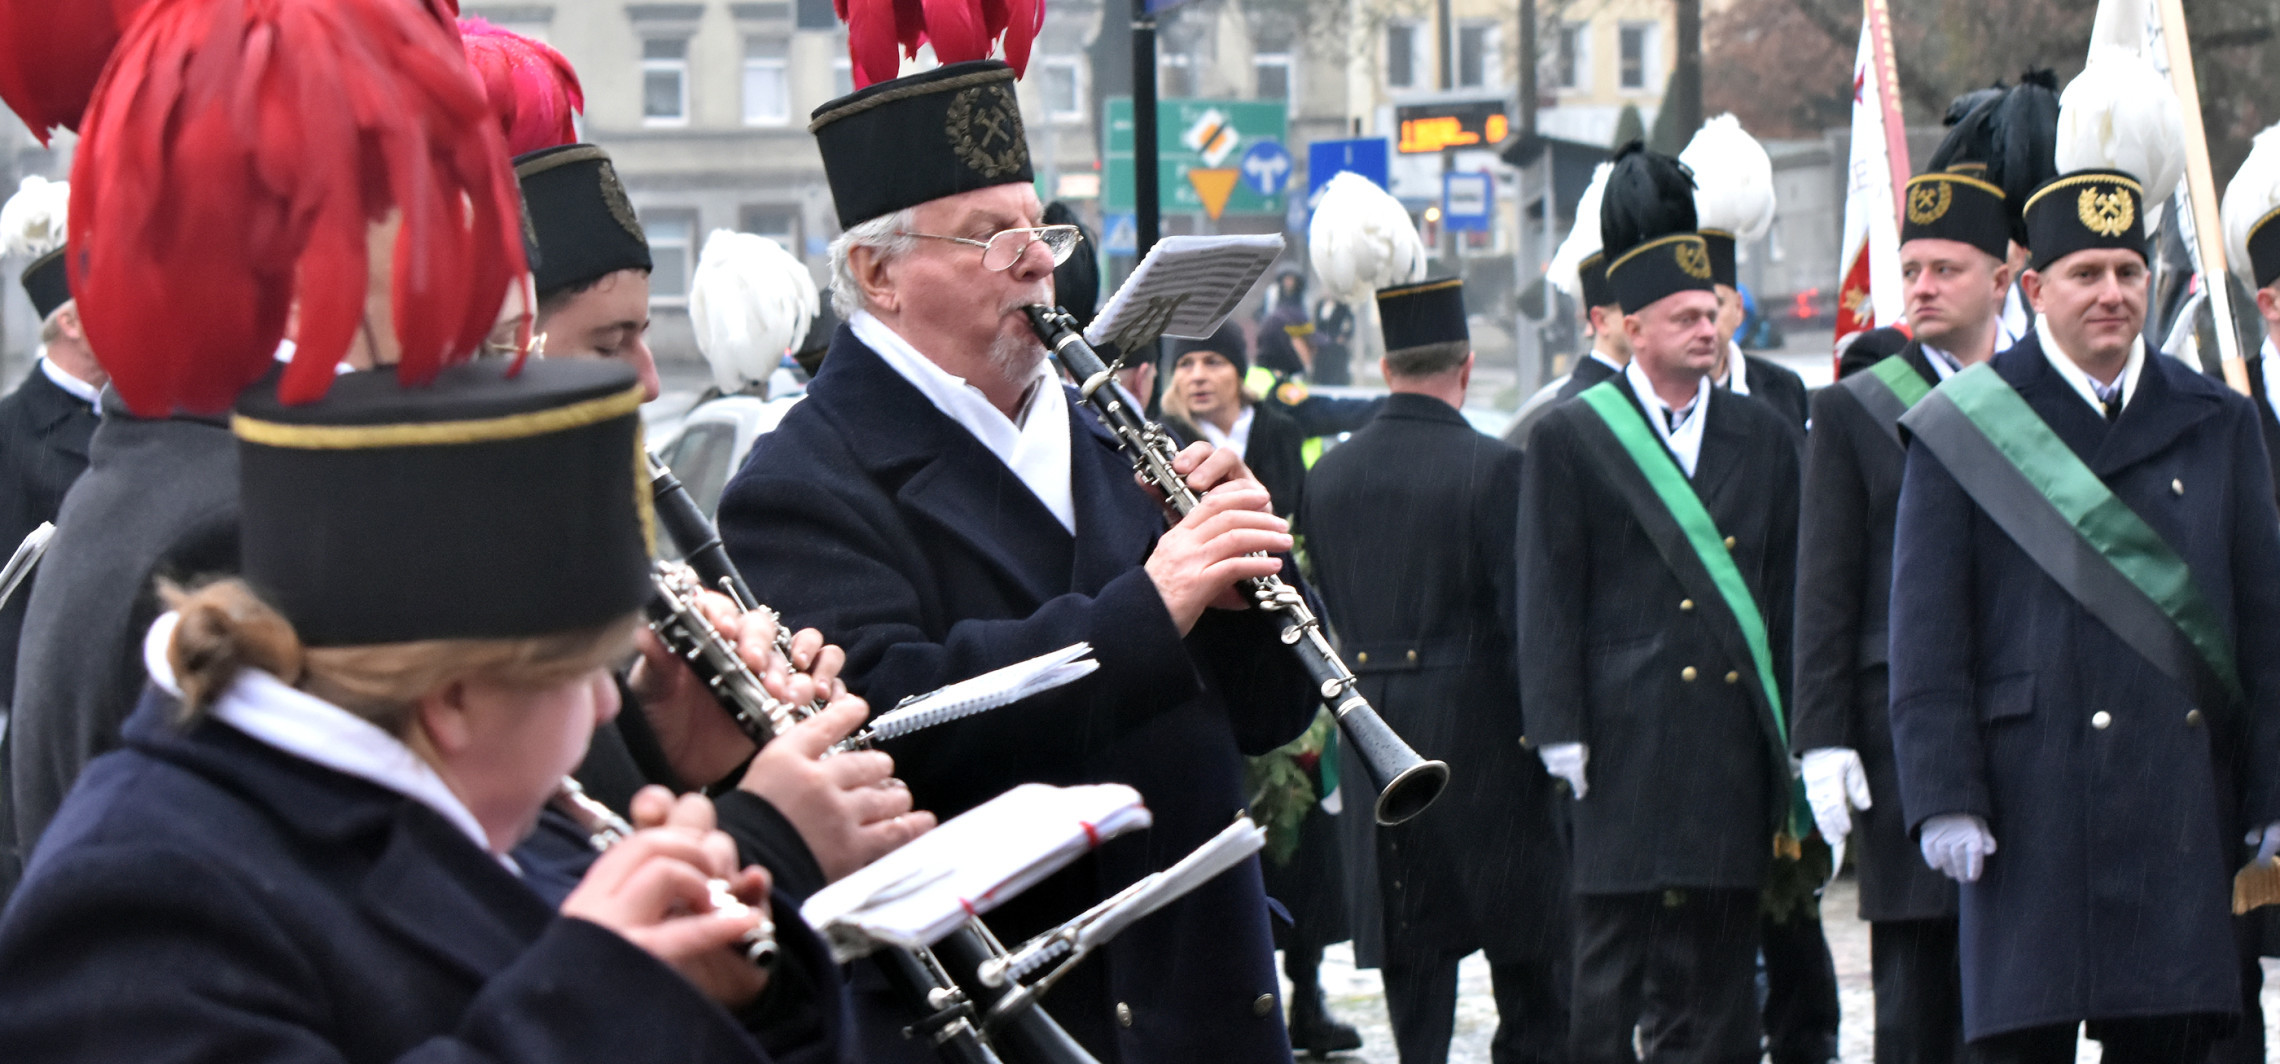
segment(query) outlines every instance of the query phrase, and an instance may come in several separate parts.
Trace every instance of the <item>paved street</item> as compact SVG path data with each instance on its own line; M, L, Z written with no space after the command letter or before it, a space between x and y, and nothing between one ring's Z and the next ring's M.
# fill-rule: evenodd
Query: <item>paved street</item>
M1822 905L1839 979L1844 1018L1840 1035L1843 1064L1869 1064L1872 1058L1873 1012L1867 925L1856 919L1856 889L1852 880L1845 878L1832 887ZM1338 1055L1332 1060L1357 1064L1398 1064L1377 972L1353 969L1348 946L1332 947L1321 974L1334 1014L1362 1029L1366 1046L1359 1053ZM1452 1064L1490 1064L1489 1042L1496 1022L1486 961L1477 953L1462 964L1456 1036L1449 1059ZM2280 988L2280 962L2266 960L2268 979L2264 998L2270 1044L2280 1045ZM2084 1041L2080 1062L2092 1062L2100 1059L2096 1043Z

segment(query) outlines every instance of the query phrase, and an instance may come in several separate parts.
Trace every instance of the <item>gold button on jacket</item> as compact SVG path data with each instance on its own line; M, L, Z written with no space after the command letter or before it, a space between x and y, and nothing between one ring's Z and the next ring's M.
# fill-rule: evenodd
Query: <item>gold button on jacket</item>
M1117 1022L1123 1027L1130 1028L1133 1024L1133 1012L1128 1003L1119 1002L1114 1009Z
M2113 721L2112 715L2106 711L2098 711L2092 715L2090 722L2093 728L2101 730L2109 728Z
M1253 1011L1255 1016L1263 1018L1275 1010L1275 1000L1273 994L1260 994L1253 1003Z
M1686 682L1692 682L1696 680L1699 674L1697 669L1692 666L1686 666L1681 671L1681 679Z

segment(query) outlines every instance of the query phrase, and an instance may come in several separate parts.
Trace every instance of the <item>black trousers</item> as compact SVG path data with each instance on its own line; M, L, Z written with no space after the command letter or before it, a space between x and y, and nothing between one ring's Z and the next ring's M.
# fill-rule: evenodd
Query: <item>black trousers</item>
M1964 1058L1957 920L1952 918L1872 922L1870 926L1875 1010L1875 1064L1956 1064Z
M1491 1046L1492 1064L1563 1064L1567 1059L1567 1038L1570 1001L1568 968L1560 960L1550 958L1533 961L1490 961L1492 984L1499 1022ZM1389 957L1382 969L1389 1014L1402 1064L1445 1064L1453 1035L1460 952Z
M1645 1040L1644 1059L1655 1064L1754 1064L1760 1057L1760 1027L1754 975L1759 942L1759 891L1753 890L1680 890L1618 895L1580 895L1575 898L1576 966L1569 1046L1573 1064L1630 1064L1642 1058L1633 1050L1634 1035L1648 1009L1648 988L1654 988L1655 1021Z
M2209 1064L2264 1064L2266 1058L2264 1013L2261 1004L2264 976L2261 960L2263 951L2265 923L2271 916L2270 910L2260 910L2235 920L2236 933L2239 937L2243 997L2241 1021L2233 1033L2216 1041L2209 1054Z
M1766 994L1762 1015L1770 1064L1827 1064L1839 1057L1840 1004L1833 958L1818 914L1804 914L1785 923L1761 916L1761 946L1766 975Z
M2102 1043L2104 1064L2201 1064L2228 1018L2192 1015L2090 1022L2089 1035ZM2014 1031L1973 1042L1969 1051L1974 1064L2071 1064L2077 1057L2077 1025L2065 1024Z

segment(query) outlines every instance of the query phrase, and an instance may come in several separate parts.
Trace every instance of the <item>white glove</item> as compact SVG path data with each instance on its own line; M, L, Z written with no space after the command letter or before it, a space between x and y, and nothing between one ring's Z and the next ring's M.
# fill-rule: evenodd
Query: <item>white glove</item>
M2246 844L2258 847L2250 866L2261 865L2270 862L2276 853L2280 853L2280 821L2252 831L2246 837Z
M1964 814L1946 814L1930 817L1920 831L1920 847L1928 866L1961 883L1975 883L1982 873L1985 861L1998 848L1984 821L1979 816Z
M1831 844L1850 833L1852 826L1851 809L1870 809L1872 802L1864 765L1856 750L1840 747L1824 747L1807 751L1802 758L1802 779L1808 801L1821 835Z
M1541 757L1548 773L1569 783L1577 800L1583 799L1587 791L1585 769L1589 755L1588 749L1583 743L1570 742L1550 745L1541 749Z

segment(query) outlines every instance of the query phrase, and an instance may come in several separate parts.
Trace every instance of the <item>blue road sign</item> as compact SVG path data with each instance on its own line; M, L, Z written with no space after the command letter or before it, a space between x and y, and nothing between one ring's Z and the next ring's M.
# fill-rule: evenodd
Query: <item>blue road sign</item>
M1137 217L1135 212L1105 212L1103 219L1103 247L1109 254L1137 254Z
M1322 189L1337 172L1351 171L1370 180L1383 189L1389 183L1388 144L1384 138L1361 138L1344 140L1314 141L1309 148L1309 165L1307 199L1310 206Z
M1263 138L1253 143L1245 153L1238 164L1242 179L1263 197L1270 197L1280 193L1287 183L1292 169L1293 159L1277 140Z
M1484 172L1446 173L1442 206L1445 226L1452 231L1485 231L1489 229L1493 203L1493 176Z

